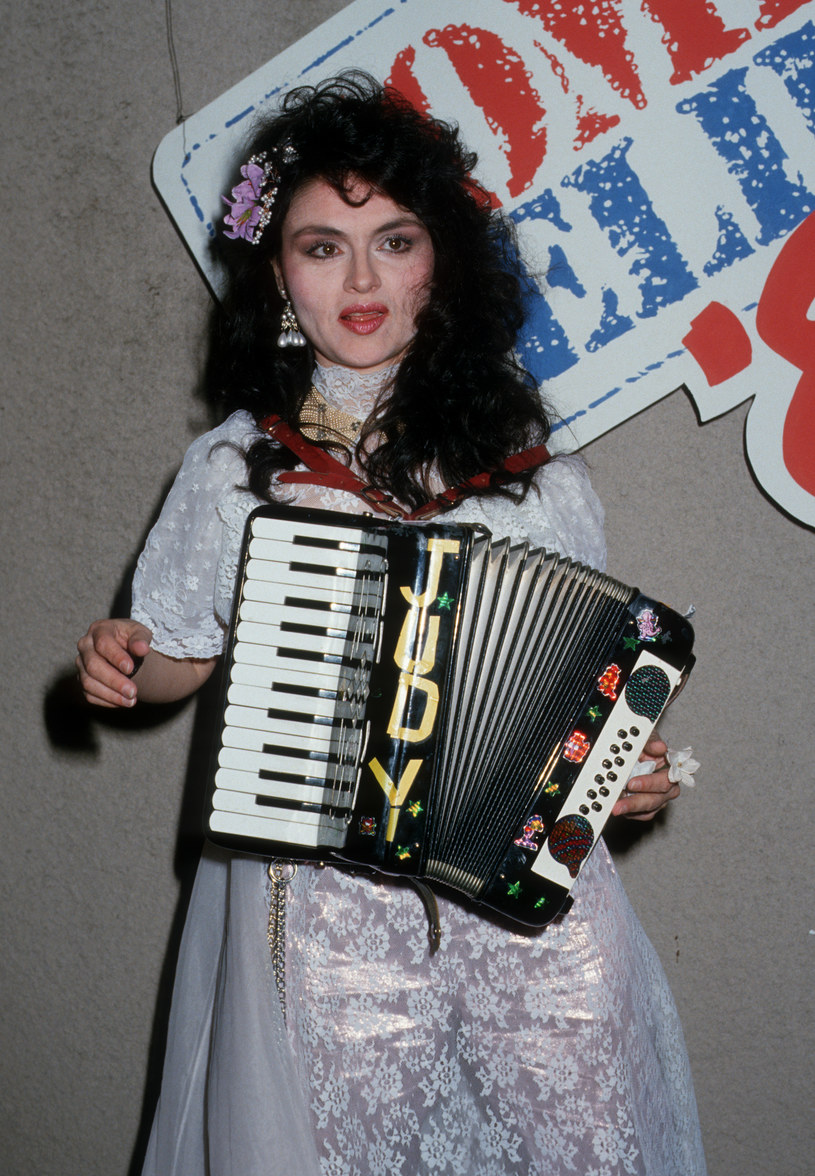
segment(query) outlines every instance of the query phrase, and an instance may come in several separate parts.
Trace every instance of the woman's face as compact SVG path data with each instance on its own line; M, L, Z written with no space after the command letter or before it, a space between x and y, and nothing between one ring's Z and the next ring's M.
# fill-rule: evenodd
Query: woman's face
M415 317L427 302L434 265L434 252L429 233L420 220L386 196L373 192L363 204L349 205L328 183L318 178L304 185L295 195L283 224L280 255L273 264L278 288L291 300L301 331L309 338L320 363L371 371L399 361L416 333ZM366 184L356 183L348 190L351 200L362 200L369 190Z

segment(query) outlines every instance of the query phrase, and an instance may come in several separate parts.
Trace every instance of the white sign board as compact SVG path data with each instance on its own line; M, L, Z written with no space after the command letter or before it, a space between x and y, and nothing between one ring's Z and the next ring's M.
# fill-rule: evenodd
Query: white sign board
M168 134L153 161L156 187L206 278L216 292L220 283L208 247L253 124L290 88L359 67L396 86L416 105L460 126L466 143L479 154L478 177L516 222L524 259L540 287L518 350L563 420L555 439L565 447L586 444L684 383L704 422L753 397L747 431L748 457L759 481L784 510L815 526L815 282L815 4L810 0L572 0L358 0Z

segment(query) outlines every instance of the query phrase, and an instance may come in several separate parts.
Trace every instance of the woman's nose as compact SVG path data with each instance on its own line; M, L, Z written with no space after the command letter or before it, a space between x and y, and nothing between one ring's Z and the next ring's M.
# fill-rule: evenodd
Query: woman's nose
M365 253L355 253L350 260L345 284L347 289L363 293L376 289L381 283L373 260Z

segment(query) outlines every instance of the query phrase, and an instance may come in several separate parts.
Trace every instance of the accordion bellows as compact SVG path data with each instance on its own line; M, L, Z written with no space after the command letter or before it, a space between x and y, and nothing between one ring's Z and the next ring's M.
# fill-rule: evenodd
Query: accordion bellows
M692 668L693 631L685 618L610 577L548 551L496 540L482 527L437 523L421 526L299 508L261 507L248 519L225 665L224 723L216 751L207 835L223 845L272 857L344 863L444 884L516 921L537 927L568 907L570 891L662 710Z

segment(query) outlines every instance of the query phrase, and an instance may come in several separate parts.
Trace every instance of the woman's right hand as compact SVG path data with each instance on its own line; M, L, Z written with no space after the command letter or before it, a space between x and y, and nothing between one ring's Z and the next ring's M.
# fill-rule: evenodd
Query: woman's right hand
M94 622L77 644L78 654L76 661L79 679L86 700L93 705L105 707L131 707L136 703L137 689L131 677L149 652L152 634L145 626L133 620L121 619L107 619Z

